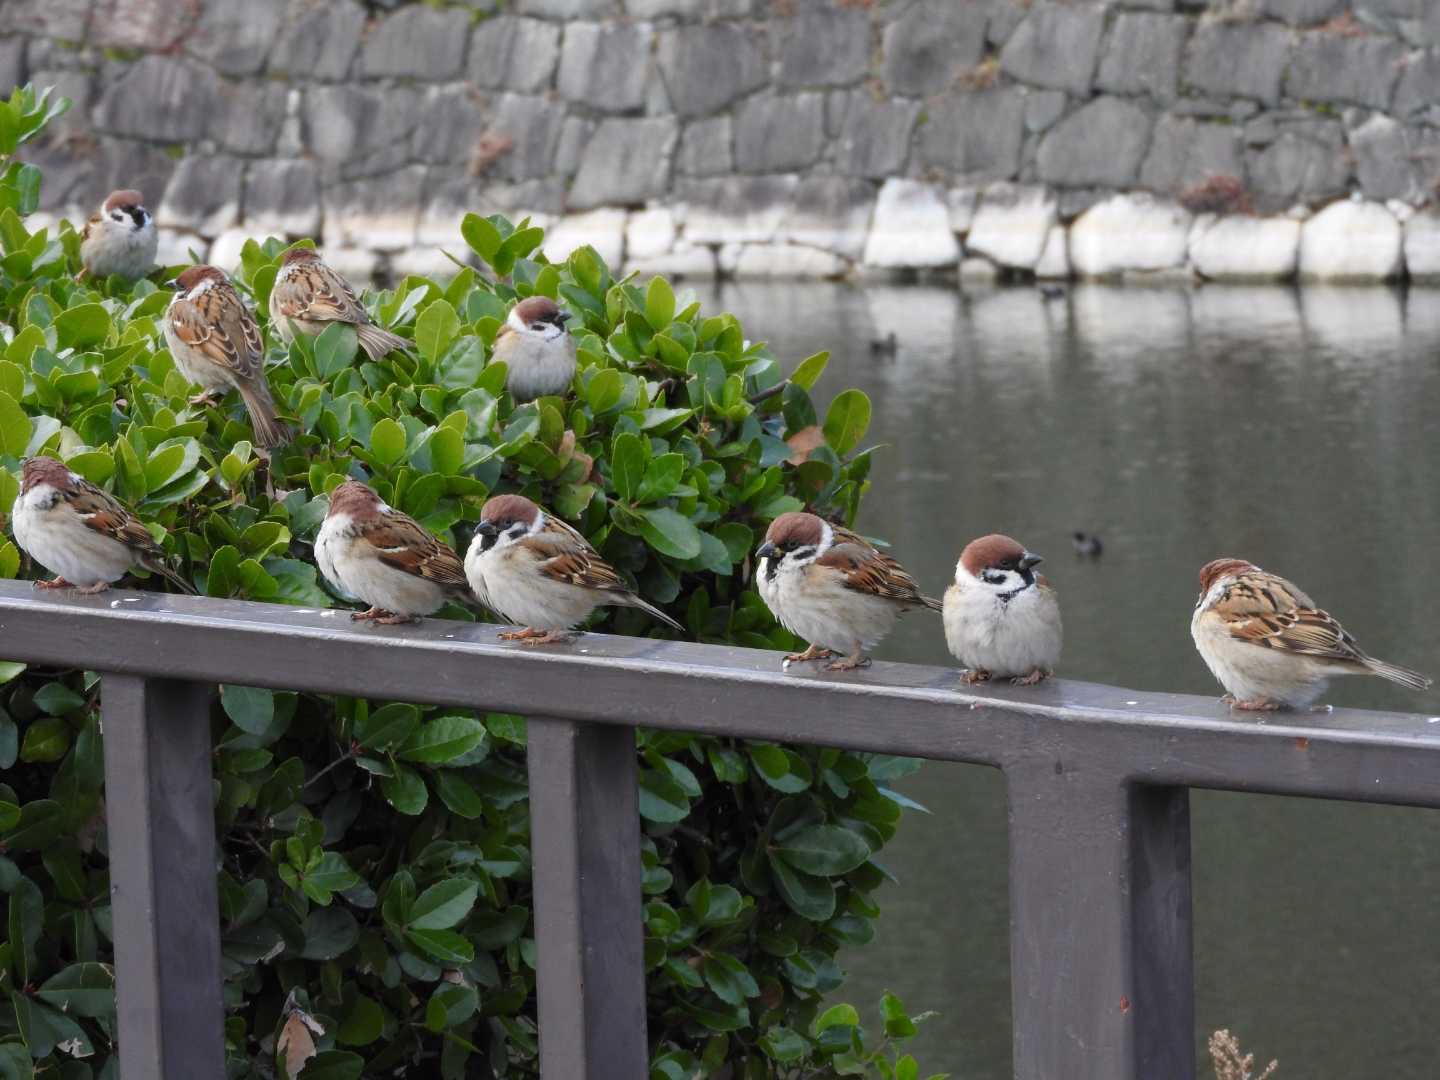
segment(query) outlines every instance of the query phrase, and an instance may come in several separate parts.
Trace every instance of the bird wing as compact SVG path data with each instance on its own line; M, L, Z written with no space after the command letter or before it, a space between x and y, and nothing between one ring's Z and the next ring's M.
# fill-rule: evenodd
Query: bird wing
M903 603L935 607L938 611L938 604L922 595L917 584L908 572L893 558L877 549L858 535L837 527L834 531L834 541L829 549L815 561L816 565L831 569L843 575L845 588Z
M231 371L242 381L254 381L262 375L263 346L258 325L232 287L217 283L195 299L177 299L170 307L168 316L176 336L187 345L200 351L214 363Z
M1293 584L1275 575L1260 571L1240 574L1225 588L1209 609L1234 638L1264 647L1323 659L1361 663L1369 659L1353 638L1333 616L1315 606L1313 601Z
M163 556L163 552L143 524L115 498L84 479L74 478L63 493L65 500L87 527L147 556Z
M301 266L277 281L271 295L272 312L278 317L317 322L339 322L357 325L369 323L368 315L345 280L327 266Z
M462 590L468 585L462 562L452 549L443 543L412 518L399 512L392 511L354 525L357 540L369 546L382 563L406 573L433 581L447 588Z
M539 532L520 541L518 545L527 550L537 562L539 572L552 579L580 587L604 591L630 593L630 588L620 576L595 550L579 532L564 522L547 515Z

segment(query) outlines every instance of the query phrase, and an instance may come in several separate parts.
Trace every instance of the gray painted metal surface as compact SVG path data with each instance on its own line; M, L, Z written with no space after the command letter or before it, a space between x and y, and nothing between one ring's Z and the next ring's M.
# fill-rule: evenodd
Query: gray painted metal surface
M775 652L585 634L571 645L540 650L499 642L495 626L428 620L416 627L356 626L343 612L117 591L93 597L33 593L26 583L0 582L0 656L201 685L243 678L254 685L521 712L534 717L530 741L542 1067L546 1080L644 1076L645 1035L633 731L639 725L999 766L1008 778L1015 1074L1019 1080L1193 1080L1194 1055L1188 787L1440 807L1440 731L1423 715L1346 710L1253 718L1233 715L1216 700L1054 680L1036 688L960 687L954 669L878 663L862 673L782 672ZM111 835L156 861L157 839L184 832L191 844L158 871L187 882L188 920L136 895L117 894L116 921L152 943L135 955L119 950L122 1038L191 1061L164 1033L219 1045L219 1016L207 1006L208 1023L168 993L170 971L154 957L171 949L172 930L201 934L184 947L214 952L214 986L218 988L218 935L194 924L215 911L209 801L160 812L167 777L209 772L206 712L172 682L156 686L107 674L105 709ZM134 743L113 743L111 709L150 716L150 780L137 782ZM209 1075L179 1064L148 1076ZM152 744L161 728L176 738L176 747ZM154 1004L127 1006L126 994Z

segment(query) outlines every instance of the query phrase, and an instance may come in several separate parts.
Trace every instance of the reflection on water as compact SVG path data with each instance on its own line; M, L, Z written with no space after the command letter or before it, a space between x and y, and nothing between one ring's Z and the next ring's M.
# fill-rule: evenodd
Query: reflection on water
M1205 287L1197 290L1077 286L1053 301L1026 287L963 295L951 289L743 284L701 291L706 302L734 312L789 364L825 347L833 351L822 394L858 385L875 404L870 440L884 442L859 526L892 541L901 560L933 594L944 588L963 542L987 531L1007 531L1043 555L1066 609L1064 676L1143 688L1218 694L1188 639L1197 568L1217 554L1241 555L1297 580L1377 655L1440 676L1440 583L1429 573L1440 528L1440 362L1440 294L1421 290ZM1193 802L1198 1028L1228 1026L1290 1077L1433 1076L1436 1040L1428 1002L1439 988L1440 813L1196 792ZM940 1009L916 1047L923 1067L974 1080L1010 1077L1004 790L999 775L976 767L929 765L906 789L935 813L910 816L886 859L904 884L886 891L876 944L851 956L845 998L867 1004L891 987L914 1009ZM938 620L913 614L877 652L883 658L950 664ZM1330 694L1336 704L1440 712L1440 704L1376 680L1348 680ZM1101 561L1076 560L1068 537L1074 529L1099 532L1106 545ZM895 333L896 355L873 356L869 342Z

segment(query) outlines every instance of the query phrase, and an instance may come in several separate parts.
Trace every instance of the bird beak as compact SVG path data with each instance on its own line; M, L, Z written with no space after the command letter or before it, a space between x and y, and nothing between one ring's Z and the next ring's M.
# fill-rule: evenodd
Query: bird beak
M562 311L555 316L554 321L563 327L573 316L571 313Z
M477 525L475 532L486 537L492 538L496 536L498 531L493 522L483 521Z
M777 556L779 554L777 549L773 543L767 540L757 549L756 554L758 558L769 558Z
M1044 561L1042 556L1026 551L1022 556L1019 564L1022 570L1028 570Z

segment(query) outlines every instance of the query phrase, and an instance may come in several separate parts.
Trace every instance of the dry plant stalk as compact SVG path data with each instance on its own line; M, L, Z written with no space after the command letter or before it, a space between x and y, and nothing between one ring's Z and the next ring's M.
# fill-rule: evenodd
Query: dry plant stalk
M1253 1054L1243 1054L1238 1039L1227 1029L1221 1029L1214 1032L1209 1039L1208 1048L1215 1070L1216 1080L1267 1080L1278 1071L1278 1060L1272 1060L1258 1076L1253 1072L1255 1061Z

